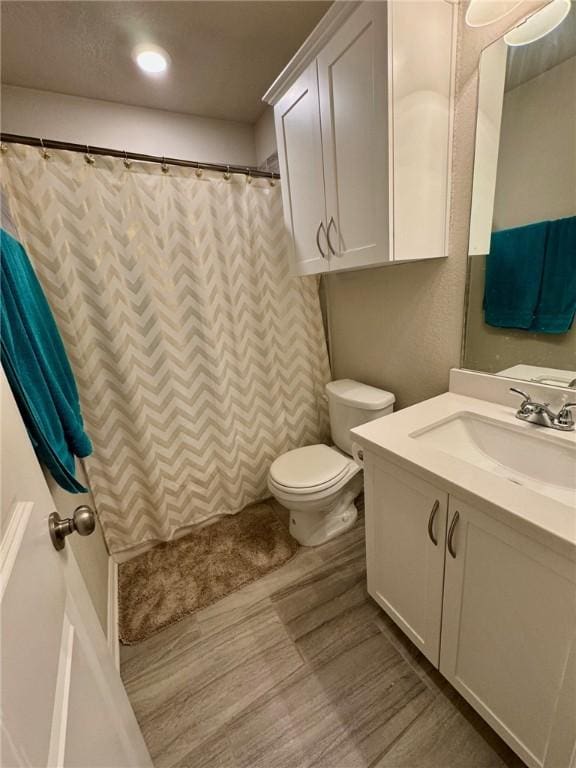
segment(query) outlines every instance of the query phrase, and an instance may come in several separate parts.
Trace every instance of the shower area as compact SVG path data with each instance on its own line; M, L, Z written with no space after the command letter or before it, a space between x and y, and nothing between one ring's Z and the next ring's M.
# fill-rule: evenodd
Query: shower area
M330 375L317 278L291 278L279 182L275 174L213 168L191 163L107 155L85 148L57 149L38 141L36 146L4 140L1 153L3 196L13 236L23 244L54 315L76 378L84 423L95 450L83 463L110 556L122 563L154 548L158 569L164 560L162 546L219 519L225 519L270 496L266 481L270 463L280 454L295 447L323 441L329 435L324 390Z

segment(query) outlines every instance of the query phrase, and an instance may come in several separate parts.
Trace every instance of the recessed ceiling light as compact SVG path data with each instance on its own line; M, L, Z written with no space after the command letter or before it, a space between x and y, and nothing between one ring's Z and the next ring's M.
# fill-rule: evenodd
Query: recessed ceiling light
M509 32L504 37L505 42L510 46L521 46L534 42L543 37L557 27L566 17L570 10L571 5L570 0L554 0L545 6Z
M164 73L168 69L169 58L168 54L162 49L157 46L144 44L136 47L132 52L132 56L139 68L147 74L156 75Z

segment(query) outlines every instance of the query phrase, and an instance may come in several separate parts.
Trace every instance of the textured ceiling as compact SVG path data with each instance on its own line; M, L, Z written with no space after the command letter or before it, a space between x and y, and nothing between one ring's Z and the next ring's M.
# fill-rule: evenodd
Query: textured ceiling
M110 2L97 0L78 2L74 0L40 2L3 0L2 5L2 83L179 112L253 123L263 111L261 96L330 6L331 2L265 0L253 2L143 1ZM141 73L130 58L133 47L142 43L152 43L165 49L171 57L171 68L163 78L155 79Z
M576 2L572 2L571 10L561 25L541 39L525 46L508 48L506 80L506 90L510 90L527 81L545 72L572 57L576 55Z

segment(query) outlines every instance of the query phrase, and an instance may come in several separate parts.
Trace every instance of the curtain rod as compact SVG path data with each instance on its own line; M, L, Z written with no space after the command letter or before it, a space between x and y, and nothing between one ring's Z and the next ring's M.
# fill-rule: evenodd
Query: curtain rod
M48 149L63 150L93 155L109 156L124 159L200 169L249 175L255 178L268 178L279 179L281 174L248 166L243 166L192 161L173 158L150 155L94 146L39 138L6 133L0 133L0 141L4 143L16 143Z

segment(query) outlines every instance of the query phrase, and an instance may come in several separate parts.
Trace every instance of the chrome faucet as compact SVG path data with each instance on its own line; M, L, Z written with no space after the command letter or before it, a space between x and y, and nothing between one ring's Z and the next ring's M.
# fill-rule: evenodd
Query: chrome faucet
M531 423L550 428L566 431L573 431L575 428L574 418L570 409L576 406L576 403L565 403L556 414L549 407L549 403L538 403L533 401L530 395L516 388L510 388L510 391L522 396L524 399L519 408L516 414L516 418Z

